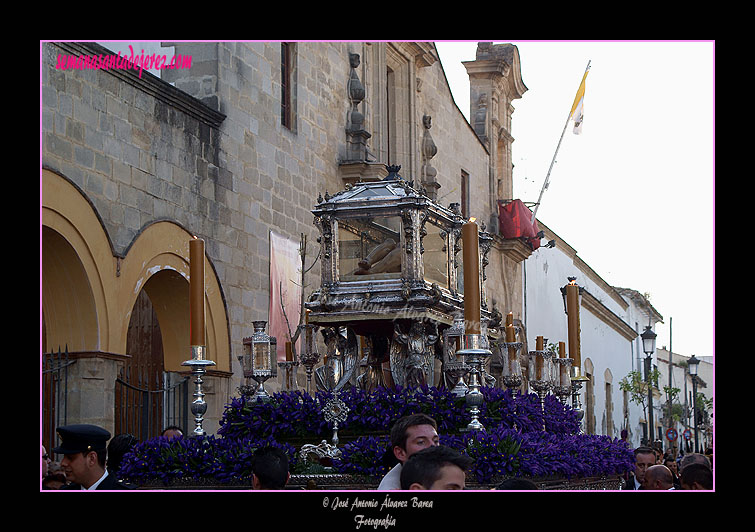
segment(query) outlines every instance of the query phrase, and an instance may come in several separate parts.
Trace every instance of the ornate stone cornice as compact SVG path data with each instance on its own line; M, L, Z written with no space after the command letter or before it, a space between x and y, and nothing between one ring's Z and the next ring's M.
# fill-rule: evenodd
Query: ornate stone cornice
M430 66L435 63L439 59L433 42L414 42L412 43L404 43L409 45L415 59L415 61L418 67L423 67Z
M439 60L435 47L433 42L390 42L390 46L386 47L386 53L398 53L408 60L413 59L416 66L420 68L430 66Z
M495 249L500 251L509 259L517 263L522 262L528 258L533 252L532 248L520 239L505 239L497 235L493 235L493 245Z
M582 291L582 306L593 314L625 338L630 341L635 339L638 335L636 331L595 297L586 289Z

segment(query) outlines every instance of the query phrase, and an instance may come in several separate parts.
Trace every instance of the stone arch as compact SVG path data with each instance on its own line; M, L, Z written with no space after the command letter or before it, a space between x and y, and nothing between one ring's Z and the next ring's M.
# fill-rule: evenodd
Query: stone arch
M606 369L604 373L605 399L605 407L604 411L605 421L605 427L603 433L610 437L615 437L615 430L613 419L614 404L613 397L614 388L613 387L613 376L610 369Z
M589 434L596 434L595 403L595 368L590 358L585 358L583 364L585 375L589 380L585 382L585 403L584 407L585 411L585 432Z
M86 269L73 246L60 232L48 227L42 227L42 263L43 339L43 351L67 348L74 351L91 351L99 349L99 322L95 297Z
M124 303L131 310L141 289L146 291L155 309L162 334L166 371L186 371L180 364L190 358L189 337L189 242L193 235L175 223L168 221L158 221L144 228L131 245L121 266L121 275L124 285L131 288ZM205 297L208 358L216 362L215 370L231 372L230 344L226 309L218 280L211 263L205 255ZM125 341L129 320L122 320L120 334Z
M84 193L64 177L45 168L42 177L42 285L43 337L49 349L67 346L73 351L95 351L125 355L129 319L140 290L145 289L156 308L163 337L166 371L186 371L180 363L190 358L188 323L189 319L188 287L189 267L189 240L194 236L173 221L157 221L143 228L122 256L117 256L99 217ZM220 285L210 260L205 255L205 282L207 345L208 357L216 362L215 371L231 373L230 341L227 312ZM66 312L74 302L77 306L76 312ZM72 317L65 314L79 314Z
M70 351L113 351L109 343L112 305L112 292L107 289L107 280L115 275L115 260L110 242L101 221L92 207L80 190L67 180L48 170L43 170L42 183L42 221L41 236L42 266L42 295L43 335L47 348L53 350L67 345Z

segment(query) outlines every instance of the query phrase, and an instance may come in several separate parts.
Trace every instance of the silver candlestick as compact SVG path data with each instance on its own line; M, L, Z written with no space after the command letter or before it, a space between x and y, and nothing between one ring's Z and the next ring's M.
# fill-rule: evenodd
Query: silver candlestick
M580 433L583 433L582 424L584 416L584 412L582 408L581 399L580 401L581 390L584 382L589 381L588 377L581 375L580 368L577 366L572 366L571 369L572 404L572 409L577 413L580 426Z
M523 381L521 373L521 368L518 357L518 351L523 347L523 342L501 342L500 347L501 366L503 367L502 382L508 389L515 390L519 389ZM515 359L509 358L509 353L512 349L516 355Z
M319 353L316 352L312 353L301 353L299 356L301 362L305 367L307 379L306 391L312 397L312 378L313 368L319 360Z
M499 354L501 358L502 376L502 381L505 387L512 392L512 397L514 397L514 392L520 389L523 381L521 367L519 360L519 352L523 346L523 342L502 342L498 342L500 347ZM514 421L511 426L516 430L518 424ZM516 412L516 402L514 401L514 407Z
M259 400L266 401L272 398L265 388L264 383L272 377L272 370L269 369L265 370L260 370L254 369L252 375L252 379L256 381L259 385L252 399L253 400Z
M316 325L306 324L299 326L300 331L304 331L304 342L302 348L302 352L298 354L299 362L305 367L307 379L306 391L308 395L312 396L312 377L313 369L319 360L320 356L317 350L316 342L314 333L317 327Z
M182 366L190 366L195 379L195 391L193 395L194 399L191 406L191 411L195 418L195 427L192 433L195 436L204 436L206 433L203 428L203 417L207 409L207 405L204 399L204 394L202 390L202 386L203 382L202 377L206 372L207 367L216 365L214 361L206 359L206 346L191 346L192 358L182 363Z
M283 376L283 383L281 387L281 391L294 391L298 388L295 369L298 364L297 362L288 360L283 362L278 362L277 365L281 370L280 374Z
M472 431L480 431L486 429L479 420L480 408L484 400L481 390L480 392L482 367L486 361L493 353L487 348L487 341L484 335L478 334L466 334L463 338L464 345L464 349L458 351L456 356L463 356L466 364L470 366L470 374L469 390L466 396L466 403L470 407L471 421L467 426L467 430Z
M530 385L536 392L540 400L541 408L543 415L543 430L546 430L545 423L545 398L548 392L551 388L551 358L554 354L550 351L543 351L530 351L530 368L531 374ZM538 357L542 358L541 371L539 377L536 372Z
M238 355L237 357L242 369L243 381L237 389L241 395L246 399L251 399L259 385L252 383L252 376L253 364L251 354L251 337L247 337L242 340L243 349L242 354Z
M247 369L246 364L247 364L245 354L236 356L239 361L242 369L243 378L243 382L237 388L241 396L247 398L251 398L256 390L257 385L252 385L251 380L251 368Z
M561 403L567 404L568 399L572 392L572 385L570 377L572 360L571 358L553 358L559 368L559 380L554 383L553 391Z
M470 372L471 367L466 364L462 361L452 361L447 364L446 369L446 373L452 377L456 383L454 387L451 391L452 394L457 397L464 397L468 393L469 388L464 381L464 377Z
M445 377L455 383L452 392L456 397L464 397L468 391L468 387L463 378L468 374L471 368L465 363L463 359L455 356L460 347L465 331L465 321L463 315L457 313L454 317L452 325L443 331L442 336L443 340L444 366Z

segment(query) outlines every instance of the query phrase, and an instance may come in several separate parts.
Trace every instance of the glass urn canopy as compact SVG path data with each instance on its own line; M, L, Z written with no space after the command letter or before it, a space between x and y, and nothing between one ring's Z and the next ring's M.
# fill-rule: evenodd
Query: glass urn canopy
M464 221L457 208L440 206L398 175L398 167L391 166L387 177L381 181L358 182L331 196L320 197L313 213L320 232L321 285L306 305L311 310L310 319L320 325L368 320L422 319L426 318L447 326L453 323L452 315L463 308L463 295L457 286L461 257L461 227Z
M395 279L401 277L401 251L400 246L401 220L399 216L381 217L366 217L340 220L338 227L339 281L353 281Z

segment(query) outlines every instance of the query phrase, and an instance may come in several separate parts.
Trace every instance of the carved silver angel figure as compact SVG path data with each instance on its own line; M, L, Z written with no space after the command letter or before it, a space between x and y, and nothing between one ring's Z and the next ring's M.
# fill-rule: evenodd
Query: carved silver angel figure
M414 388L427 384L432 385L428 378L432 373L434 362L434 345L438 339L437 328L436 324L431 324L433 331L429 335L426 331L424 323L420 321L414 321L408 333L403 333L398 323L394 323L394 332L390 355L391 368L393 379L396 385Z
M351 379L358 367L358 352L355 333L350 329L345 327L336 327L321 330L328 350L323 365L315 369L315 381L318 390L323 391L341 390Z

